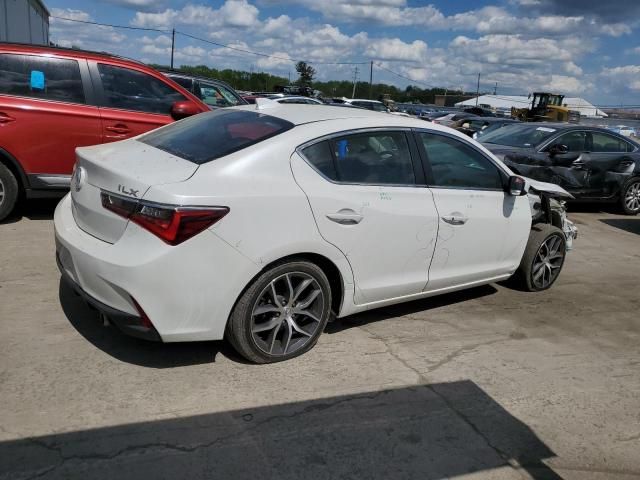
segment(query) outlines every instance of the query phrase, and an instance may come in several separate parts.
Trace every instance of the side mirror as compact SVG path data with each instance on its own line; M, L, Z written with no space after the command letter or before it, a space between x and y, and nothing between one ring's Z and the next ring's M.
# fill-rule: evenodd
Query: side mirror
M509 179L508 189L508 193L513 196L521 196L527 194L526 186L526 182L522 177L516 176L511 176Z
M551 146L550 146L548 150L549 155L565 154L569 152L569 148L567 145L559 144L555 144Z
M173 104L170 112L171 116L174 120L178 120L200 113L201 111L198 105L191 101L178 101Z

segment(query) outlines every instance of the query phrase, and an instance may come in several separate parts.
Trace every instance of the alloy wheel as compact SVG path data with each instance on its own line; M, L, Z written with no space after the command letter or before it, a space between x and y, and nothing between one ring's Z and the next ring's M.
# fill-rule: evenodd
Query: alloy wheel
M3 203L5 195L5 189L2 180L0 180L0 205Z
M635 182L630 185L625 192L625 196L624 201L626 206L629 211L636 212L640 211L640 182Z
M254 343L262 352L275 356L281 356L288 355L305 347L320 327L325 305L325 300L323 292L317 280L309 274L301 272L288 272L274 279L263 289L254 305L251 316L251 332Z
M559 274L564 261L565 251L565 243L563 238L559 234L555 234L548 237L542 244L538 250L534 259L532 271L532 280L536 288L540 289L544 289L553 283Z

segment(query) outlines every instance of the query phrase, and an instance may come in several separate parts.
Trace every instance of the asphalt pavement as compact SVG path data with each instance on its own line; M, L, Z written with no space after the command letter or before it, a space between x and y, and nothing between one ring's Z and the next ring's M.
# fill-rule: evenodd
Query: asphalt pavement
M52 214L55 202L29 202L21 214L0 226L0 479L343 479L631 479L640 477L640 217L626 217L592 207L571 208L569 216L581 230L556 286L543 293L526 293L494 285L360 314L331 324L312 352L292 361L266 366L248 365L223 342L156 344L125 337L110 327L103 327L94 313L60 281L54 257Z

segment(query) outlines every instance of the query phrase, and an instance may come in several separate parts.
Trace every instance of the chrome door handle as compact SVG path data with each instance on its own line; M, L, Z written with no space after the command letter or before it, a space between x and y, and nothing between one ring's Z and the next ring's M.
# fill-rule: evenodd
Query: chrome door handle
M343 210L332 214L327 214L326 216L329 220L333 221L342 225L354 225L360 223L364 217L352 210Z
M445 222L452 225L462 225L466 223L468 219L469 218L462 215L448 215L446 216L442 216L441 219Z

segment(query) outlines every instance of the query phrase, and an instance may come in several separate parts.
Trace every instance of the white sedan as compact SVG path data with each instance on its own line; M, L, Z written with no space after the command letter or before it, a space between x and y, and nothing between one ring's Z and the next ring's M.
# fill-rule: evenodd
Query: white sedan
M228 339L242 355L253 362L264 363L290 359L311 349L329 320L367 310L516 277L527 291L545 290L557 280L575 231L555 197L570 196L559 187L518 177L484 147L454 130L410 118L330 106L284 105L261 99L257 104L201 114L126 141L77 149L77 162L70 192L55 211L56 258L64 279L109 322L130 335L167 342Z

